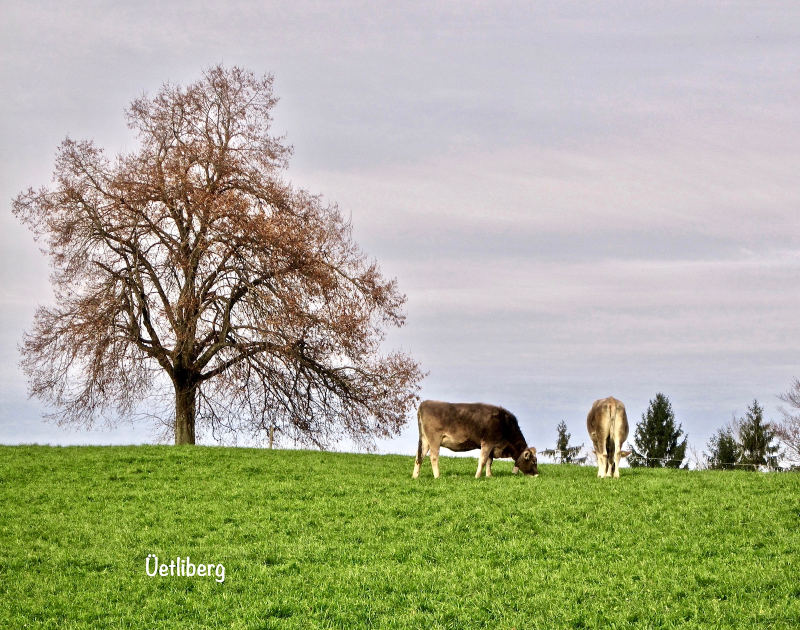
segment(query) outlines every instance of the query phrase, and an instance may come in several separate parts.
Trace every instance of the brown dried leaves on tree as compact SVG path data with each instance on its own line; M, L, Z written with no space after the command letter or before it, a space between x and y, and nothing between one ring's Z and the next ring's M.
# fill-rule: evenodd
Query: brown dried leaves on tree
M21 351L32 394L57 408L57 422L89 427L97 420L132 416L150 408L153 397L168 391L176 443L195 443L196 425L217 435L256 435L273 425L287 439L321 447L345 436L368 448L375 438L397 434L415 403L421 371L408 354L380 354L385 326L402 326L404 296L353 243L350 226L334 206L324 205L319 197L294 189L281 178L291 150L269 134L273 97L271 76L259 79L242 69L214 67L199 81L188 86L165 85L155 98L137 98L127 113L129 125L138 133L139 150L111 161L91 142L63 141L58 153L52 189L30 190L14 200L13 212L45 241L52 264L56 306L38 308L33 328L25 337Z

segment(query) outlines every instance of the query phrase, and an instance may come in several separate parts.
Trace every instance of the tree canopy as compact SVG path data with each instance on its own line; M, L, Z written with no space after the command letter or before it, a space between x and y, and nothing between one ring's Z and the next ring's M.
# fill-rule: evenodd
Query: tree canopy
M282 179L292 149L270 134L271 111L276 102L270 75L260 78L240 68L216 66L187 86L165 84L154 98L136 98L125 114L139 141L137 149L110 159L92 141L64 140L57 153L53 188L30 189L13 200L13 212L43 240L51 262L55 305L40 307L21 348L22 366L29 378L31 394L56 408L51 416L59 423L84 426L126 418L158 416L179 443L195 443L198 430L217 436L256 435L273 426L284 439L322 447L345 436L369 448L375 437L398 434L415 402L422 373L418 364L406 353L380 351L387 326L403 326L405 296L353 242L350 225L336 207ZM167 396L166 411L154 411L154 401Z
M629 459L630 466L663 467L679 468L684 459L687 446L687 437L679 442L683 432L679 424L676 428L674 412L668 397L661 393L657 393L655 399L651 400L648 409L642 416L641 422L636 425L633 450L634 456Z

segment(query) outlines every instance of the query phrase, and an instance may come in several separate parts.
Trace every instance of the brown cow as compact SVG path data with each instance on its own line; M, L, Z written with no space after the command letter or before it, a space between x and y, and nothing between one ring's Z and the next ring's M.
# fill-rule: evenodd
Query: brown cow
M587 418L587 428L593 443L598 463L598 477L612 477L619 478L619 466L621 458L627 457L631 451L621 451L621 447L628 435L629 429L625 407L622 402L612 397L608 397L594 402Z
M485 465L487 478L492 476L491 465L494 458L512 458L515 462L514 473L520 470L525 474L538 475L536 448L528 448L514 415L501 407L480 403L450 403L427 400L422 403L418 410L419 439L413 477L418 478L422 461L429 451L434 477L439 478L439 448L443 446L453 451L466 451L481 448L476 478L480 477Z

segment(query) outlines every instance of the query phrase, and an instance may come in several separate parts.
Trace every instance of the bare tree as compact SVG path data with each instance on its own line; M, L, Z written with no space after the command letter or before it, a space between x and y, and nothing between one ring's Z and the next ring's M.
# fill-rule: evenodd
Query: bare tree
M777 437L786 450L786 454L790 460L794 461L796 464L800 464L800 412L800 380L794 379L791 389L778 397L796 411L794 413L781 407L779 410L783 416L783 421L773 424Z
M59 423L89 427L100 419L109 423L145 410L156 395L169 392L173 404L167 418L177 444L195 444L197 429L253 435L272 428L298 442L322 447L345 436L368 448L376 437L398 434L417 398L420 366L404 353L380 354L386 326L402 326L404 297L352 240L351 227L335 206L325 205L319 197L293 188L281 178L292 149L269 134L273 105L272 76L258 78L243 69L218 66L207 70L198 82L185 86L165 84L154 98L137 98L125 114L140 143L136 151L110 160L90 141L65 140L58 151L52 189L29 190L15 198L12 211L44 241L52 264L56 306L39 308L32 330L24 336L21 365L29 377L30 394L57 408L51 416Z
M710 464L708 456L703 452L698 453L697 449L690 445L688 447L689 455L688 457L689 463L694 465L693 470L709 470Z

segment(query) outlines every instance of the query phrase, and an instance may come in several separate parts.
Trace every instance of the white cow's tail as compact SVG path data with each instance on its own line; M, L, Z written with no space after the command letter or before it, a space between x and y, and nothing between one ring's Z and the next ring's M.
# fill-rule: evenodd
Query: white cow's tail
M618 410L615 398L611 398L608 405L609 419L609 431L606 442L606 447L607 455L612 462L616 451L616 448L614 436L616 436L616 425L618 417Z
M422 432L420 412L419 408L417 413L418 421L418 432L419 430L418 447L416 461L417 464L421 464L423 459L422 446Z

